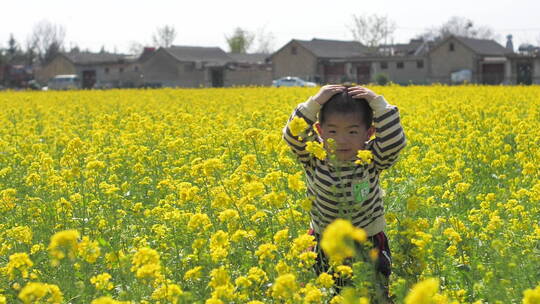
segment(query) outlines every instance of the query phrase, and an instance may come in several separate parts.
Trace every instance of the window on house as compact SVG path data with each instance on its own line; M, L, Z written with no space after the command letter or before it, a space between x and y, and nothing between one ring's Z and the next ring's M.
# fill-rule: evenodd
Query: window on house
M400 62L402 61L396 63L396 67L399 69L403 69L404 67L404 62Z
M386 62L380 62L380 68L383 69L387 69L388 67L388 63Z
M420 69L424 67L424 63L423 60L417 60L416 65L418 66L416 67Z
M454 43L450 43L449 46L449 51L454 51Z
M105 69L105 74L108 74L109 73L109 69L107 66Z
M296 55L297 53L297 48L298 47L295 46L291 47L291 53L292 55Z

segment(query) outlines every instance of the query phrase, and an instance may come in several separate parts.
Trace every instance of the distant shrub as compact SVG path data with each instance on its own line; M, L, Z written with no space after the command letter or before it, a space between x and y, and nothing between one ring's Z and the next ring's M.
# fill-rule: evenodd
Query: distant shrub
M379 73L375 75L375 82L379 85L383 86L388 84L389 82L389 78L386 74L382 73Z

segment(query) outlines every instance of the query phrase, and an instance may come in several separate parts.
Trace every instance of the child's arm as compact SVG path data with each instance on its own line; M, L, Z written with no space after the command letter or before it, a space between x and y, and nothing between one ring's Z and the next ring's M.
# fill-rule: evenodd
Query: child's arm
M311 154L306 149L306 145L307 139L299 134L292 135L291 129L292 121L296 118L303 118L308 125L303 134L308 134L313 131L313 126L317 119L317 115L324 103L330 99L335 94L343 91L344 87L337 85L328 85L321 88L317 94L311 97L305 102L298 105L293 112L283 130L283 138L302 163L308 163Z
M403 128L400 122L399 112L397 107L389 104L383 97L366 88L360 87L349 88L349 94L353 95L353 98L363 98L367 100L373 111L373 120L375 128L375 140L369 145L376 167L380 170L386 169L393 165L397 160L400 152L406 145L406 140Z

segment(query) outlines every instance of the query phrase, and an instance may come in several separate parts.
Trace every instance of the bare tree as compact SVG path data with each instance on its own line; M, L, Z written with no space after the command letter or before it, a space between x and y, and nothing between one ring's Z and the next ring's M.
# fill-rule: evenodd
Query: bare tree
M418 36L427 40L443 39L451 35L473 38L484 39L496 39L496 35L492 29L486 26L475 26L472 20L464 17L457 16L453 16L447 21L438 27L433 27L429 28L423 33Z
M129 45L129 53L134 55L138 56L142 54L144 50L144 45L140 43L135 41L131 41Z
M226 40L229 46L231 53L246 53L251 47L253 43L254 39L254 35L250 32L239 27L237 27L234 32L231 36L226 36Z
M258 30L256 35L255 35L257 42L257 47L256 52L259 53L269 54L273 52L274 48L274 43L275 37L273 33L271 32L267 32L264 26Z
M359 16L353 15L353 25L349 27L355 40L365 45L372 47L377 46L390 40L394 40L392 36L396 28L396 24L385 16L381 16L374 14L370 16Z
M54 58L58 53L62 51L66 32L63 26L54 24L46 20L42 20L35 25L26 45L32 46L41 62L45 64Z
M173 43L176 38L177 33L173 25L166 25L165 26L157 28L156 32L155 33L152 38L154 46L159 47L170 47Z

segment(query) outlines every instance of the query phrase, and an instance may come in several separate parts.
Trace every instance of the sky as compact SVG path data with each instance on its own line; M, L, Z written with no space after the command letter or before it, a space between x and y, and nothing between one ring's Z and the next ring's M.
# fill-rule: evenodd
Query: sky
M67 48L77 45L84 50L99 51L103 45L108 52L128 53L133 42L151 46L153 35L158 27L166 25L174 26L177 34L174 44L190 46L216 46L228 51L226 36L232 34L235 28L239 27L255 33L264 32L273 36L273 49L277 50L292 39L310 40L314 38L346 40L353 40L350 28L353 22L353 15L373 15L385 16L397 25L393 36L395 43L404 43L426 29L439 26L454 16L464 17L472 20L475 26L488 26L497 34L497 41L504 46L507 34L512 34L515 49L522 43L540 44L540 23L538 18L540 10L540 0L489 1L481 0L462 0L444 1L424 0L390 1L386 0L368 1L354 0L312 1L296 0L248 1L244 0L215 1L201 0L190 1L157 0L149 1L129 0L94 0L90 1L54 0L46 1L38 0L12 1L3 1L0 22L0 47L6 47L11 33L22 47L37 23L44 20L64 27L66 31L65 44Z

